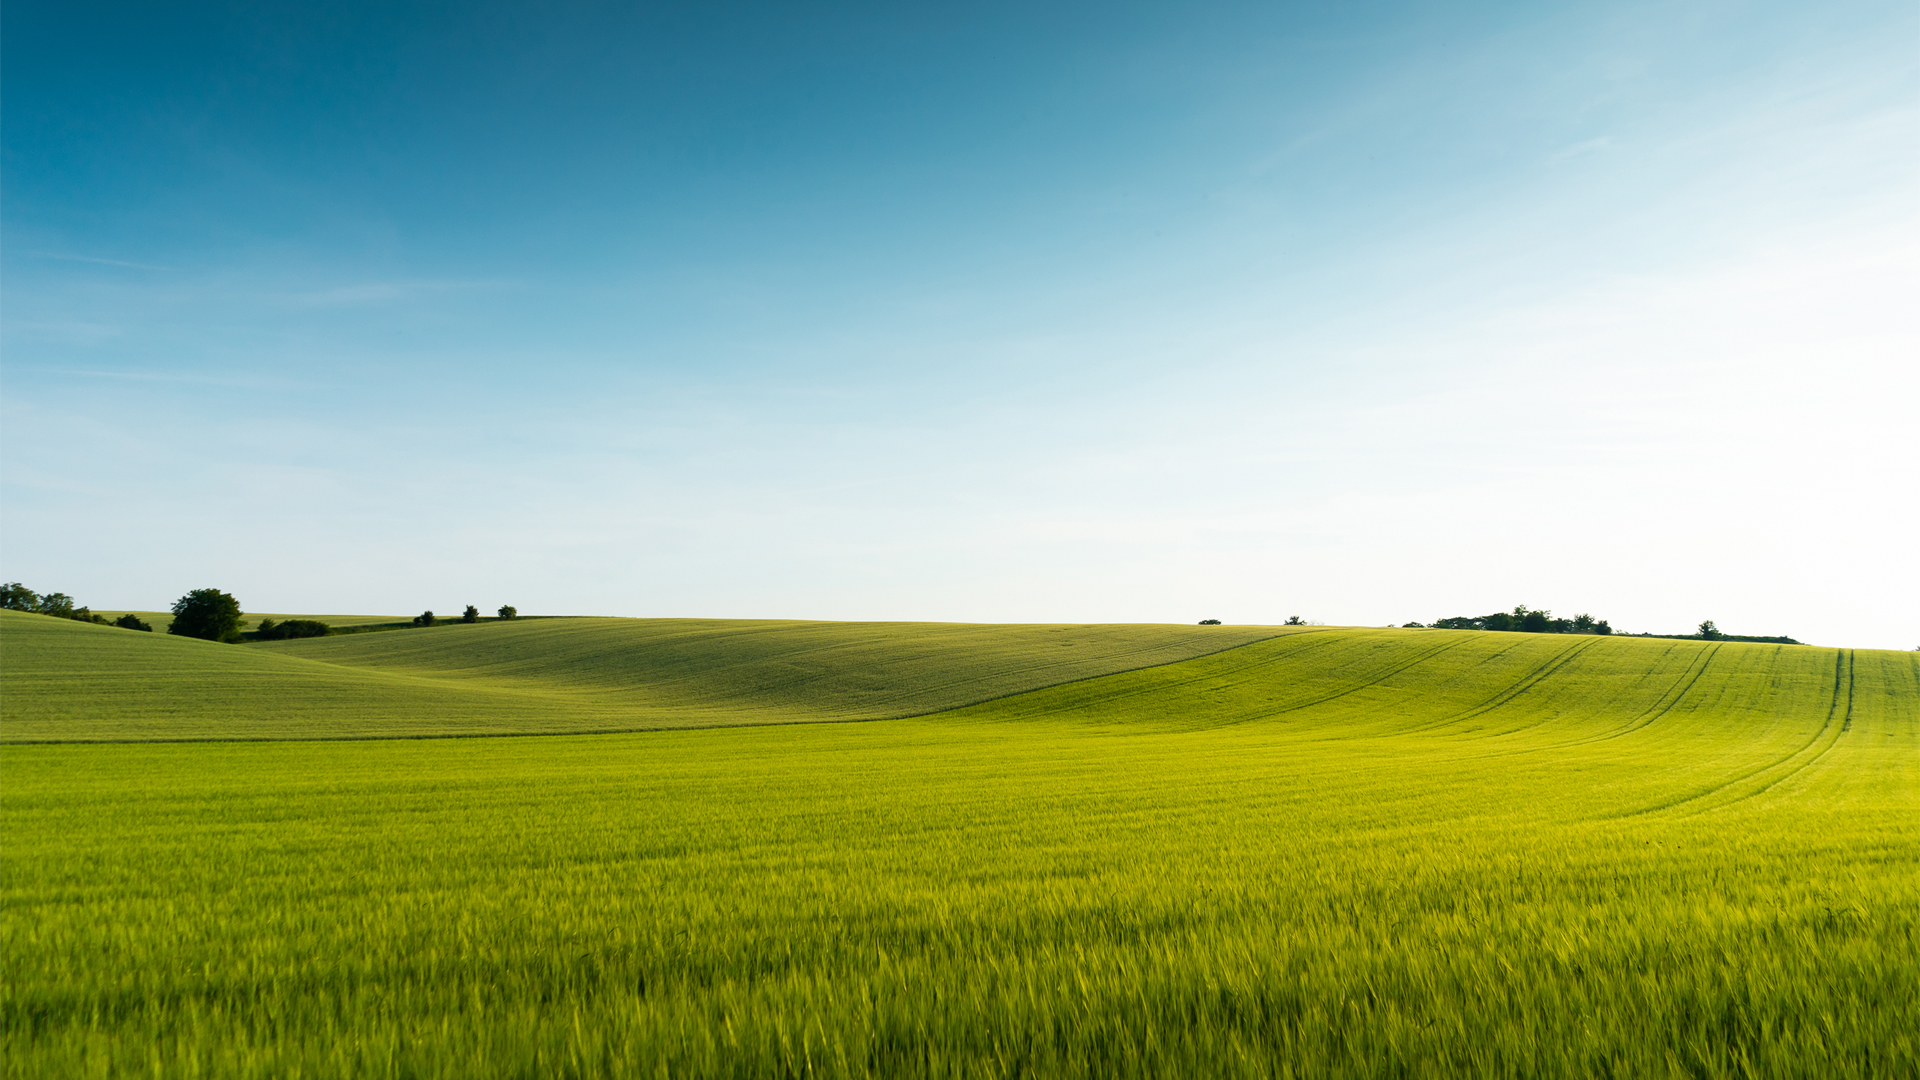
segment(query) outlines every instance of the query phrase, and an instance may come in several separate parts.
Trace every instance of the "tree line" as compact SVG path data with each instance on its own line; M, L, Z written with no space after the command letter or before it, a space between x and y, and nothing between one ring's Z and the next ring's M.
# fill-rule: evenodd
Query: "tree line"
M238 599L219 589L194 589L171 605L172 620L167 629L168 634L218 642L271 641L319 637L341 632L323 621L307 619L262 619L257 629L249 632ZM59 592L40 594L15 581L0 587L0 608L148 632L154 627L130 612L110 620L77 603L71 596ZM410 625L417 628L451 620L439 620L430 609L412 619ZM476 607L468 604L457 622L478 623L481 617ZM498 608L497 618L509 621L518 617L517 609L510 604Z
M1608 621L1583 613L1570 618L1554 618L1550 611L1531 609L1522 604L1509 611L1474 617L1461 616L1439 619L1430 624L1410 622L1403 625L1413 628L1463 629L1510 632L1611 635L1614 631Z
M40 594L17 581L0 585L0 609L34 613L92 623L150 632L152 626L130 613L124 614L113 620L92 612L89 607L77 604L73 597L61 592Z
M1512 632L1611 635L1617 633L1606 620L1582 613L1571 618L1554 618L1550 611L1530 609L1524 605L1518 605L1511 611L1476 617L1460 616L1436 620L1432 623L1409 622L1402 625L1409 628L1463 629ZM1722 633L1712 619L1701 621L1694 634L1662 635L1647 633L1621 635L1682 640L1733 641L1786 644L1802 644L1791 637L1738 635Z

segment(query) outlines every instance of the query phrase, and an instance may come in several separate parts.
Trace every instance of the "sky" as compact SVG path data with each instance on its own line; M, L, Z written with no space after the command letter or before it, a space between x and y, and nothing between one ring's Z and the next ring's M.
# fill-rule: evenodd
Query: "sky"
M0 16L0 574L104 609L162 609L191 588L221 587L253 611L404 614L512 604L526 614L1040 622L1400 623L1528 606L1663 634L1697 626L1855 647L1920 648L1920 199L1920 7L1898 2L1050 4L149 4L16 0Z

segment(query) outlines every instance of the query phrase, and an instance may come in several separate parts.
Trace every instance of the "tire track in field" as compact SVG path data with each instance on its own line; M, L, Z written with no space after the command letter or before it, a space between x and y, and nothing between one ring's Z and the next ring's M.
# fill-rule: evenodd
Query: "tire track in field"
M1853 650L1846 650L1845 659L1847 673L1846 688L1846 709L1840 725L1826 745L1815 754L1780 776L1752 792L1715 807L1703 808L1700 813L1726 808L1757 797L1797 775L1821 760L1837 746L1841 736L1850 730L1855 700L1855 656ZM1829 711L1827 722L1823 725L1822 732L1831 727L1839 702L1839 687L1837 677L1835 700Z
M1303 703L1288 706L1269 713L1263 713L1232 723L1236 724L1256 722L1324 704L1375 686L1446 651L1465 643L1466 638L1457 638L1435 648L1429 649L1363 683L1343 689Z
M1808 741L1785 756L1697 793L1612 817L1616 819L1642 816L1687 806L1709 798L1791 762L1811 749L1833 728L1843 696L1847 703L1845 724L1850 725L1852 706L1852 650L1836 650L1836 666L1833 691L1829 710L1821 726ZM1763 791L1794 774L1821 757L1838 741L1839 732L1834 730L1833 739L1810 759L1758 790ZM1719 808L1744 800L1750 796L1741 796L1718 807L1699 808L1696 813Z
M1697 683L1724 643L1716 642L1688 665L1654 703L1627 724L1608 733L1560 742L1514 749L1483 755L1488 757L1511 756L1553 752L1619 738L1651 726L1678 705ZM1662 660L1682 643L1676 642L1660 654Z
M1582 653L1604 639L1599 637L1592 637L1585 641L1576 643L1551 657L1517 682L1481 704L1459 713L1419 726L1400 730L1398 734L1409 734L1430 731L1480 716L1513 700L1557 671Z
M1715 642L1711 648L1703 651L1698 670L1694 670L1690 667L1679 676L1672 688L1645 711L1625 726L1613 732L1567 745L1578 745L1621 738L1652 725L1678 705L1695 686L1724 646L1724 642ZM1692 676L1688 677L1687 671L1692 671ZM1674 687L1678 687L1678 692L1674 693Z
M1125 674L1190 663L1268 642L1305 638L1327 633L1336 628L1276 634L1192 657L1066 680L1059 683L1008 692L960 704L914 713L875 718L855 718L840 722L869 722L873 720L903 720L937 716L993 702ZM1118 692L1100 700L1103 704L1145 694L1158 694L1168 689L1221 679L1220 673L1206 673L1163 683ZM1249 663L1236 669L1234 673L1239 674L1278 664L1295 658L1297 653L1316 646L1323 647L1338 641L1338 637L1325 641L1315 642L1300 650L1292 650ZM1049 710L1038 715L1046 715L1084 706L1076 704Z

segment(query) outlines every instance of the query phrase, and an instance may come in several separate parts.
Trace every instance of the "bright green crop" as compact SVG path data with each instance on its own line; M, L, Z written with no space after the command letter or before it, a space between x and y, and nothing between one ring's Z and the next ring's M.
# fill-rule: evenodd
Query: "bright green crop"
M1315 629L1173 664L1071 682L916 719L591 736L332 742L10 746L0 749L5 834L0 1053L6 1075L377 1076L1904 1076L1920 1065L1920 657L1890 652L1510 634ZM479 651L468 670L385 655L387 677L500 689L555 667L560 648L519 672L510 653ZM719 694L732 707L778 703L765 689ZM295 654L228 646L229 653L292 661ZM633 692L623 676L580 695Z
M225 645L0 611L0 653L8 692L0 698L0 741L370 737L640 730L668 727L870 719L923 714L1068 681L1185 659L1274 635L1272 628L1172 626L1007 626L694 620L548 619L469 624L246 645Z

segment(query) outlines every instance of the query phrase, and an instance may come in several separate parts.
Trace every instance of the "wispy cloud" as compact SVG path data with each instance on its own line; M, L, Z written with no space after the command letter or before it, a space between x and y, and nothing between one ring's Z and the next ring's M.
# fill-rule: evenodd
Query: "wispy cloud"
M100 345L120 337L123 332L118 326L80 321L10 321L6 328L8 337L19 336L88 347Z
M409 282L375 282L340 286L296 294L290 298L299 306L316 307L341 307L390 302L421 294L504 288L507 283L492 281L413 281Z
M181 384L252 388L288 388L311 385L282 379L249 375L231 375L157 371L151 372L115 370L84 369L52 366L27 366L9 365L12 372L29 372L92 379L99 379L135 382Z
M1600 136L1572 144L1548 156L1545 163L1552 165L1598 153L1610 147L1614 141L1611 136Z
M26 253L34 257L59 261L76 262L125 268L155 271L176 272L178 268L163 265L151 264L84 255L37 251Z

